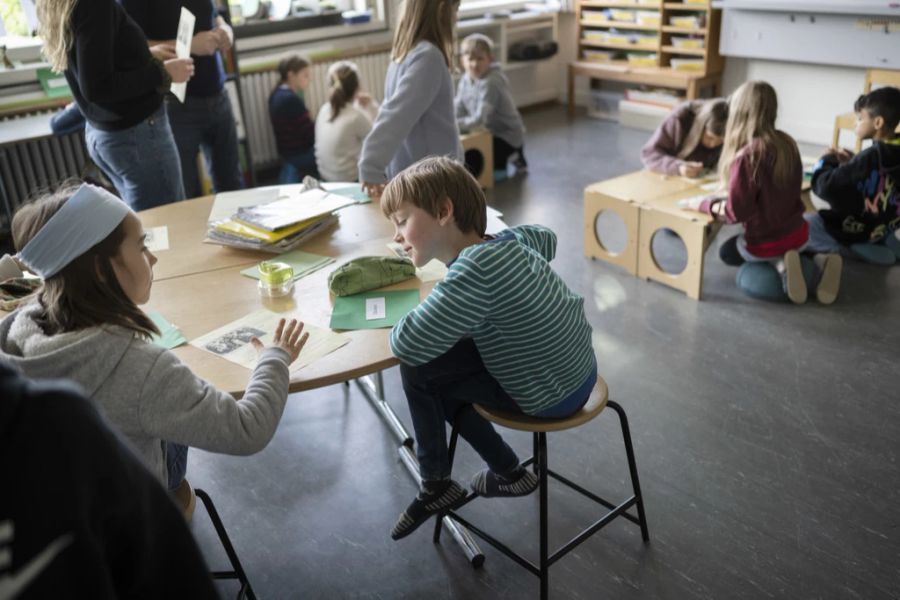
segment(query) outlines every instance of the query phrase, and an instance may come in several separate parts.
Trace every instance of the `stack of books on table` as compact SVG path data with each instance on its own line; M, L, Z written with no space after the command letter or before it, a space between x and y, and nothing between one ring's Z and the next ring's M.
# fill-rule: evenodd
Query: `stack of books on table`
M336 210L356 203L353 199L318 189L282 196L272 195L271 200L249 206L238 206L230 218L209 222L206 242L227 246L278 253L293 249L317 234L327 229L337 221Z

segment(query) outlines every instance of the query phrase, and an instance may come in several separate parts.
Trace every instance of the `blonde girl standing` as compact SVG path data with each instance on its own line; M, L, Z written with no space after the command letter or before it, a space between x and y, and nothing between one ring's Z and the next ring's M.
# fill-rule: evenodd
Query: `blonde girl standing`
M374 198L379 198L386 182L399 172L420 159L432 155L449 156L461 161L463 156L454 109L454 92L450 69L453 53L453 38L459 0L404 0L393 41L392 60L386 75L384 101L371 132L364 142L359 163L359 177L364 189Z
M315 130L316 144L315 148L316 160L322 179L329 181L356 181L358 176L357 166L363 142L373 127L373 123L378 113L378 105L362 87L357 66L350 61L341 61L332 65L328 71L329 99L320 109L316 117Z
M122 198L136 211L184 199L185 195L179 156L163 101L172 83L186 82L193 74L193 58L158 60L155 55L165 56L155 47L150 49L141 29L115 0L37 0L36 5L44 53L53 70L64 73L79 108L86 118L85 142L90 156L109 178Z

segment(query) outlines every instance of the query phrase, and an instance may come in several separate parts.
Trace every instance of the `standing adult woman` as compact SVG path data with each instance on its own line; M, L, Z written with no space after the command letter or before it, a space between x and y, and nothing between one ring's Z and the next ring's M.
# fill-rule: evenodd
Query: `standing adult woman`
M115 0L37 0L36 5L45 55L54 70L64 73L77 103L87 120L85 135L88 153L110 179L123 199L136 211L184 199L184 192L179 157L166 114L163 97L173 83L184 83L193 75L193 60L174 58L162 61L153 56L142 31Z

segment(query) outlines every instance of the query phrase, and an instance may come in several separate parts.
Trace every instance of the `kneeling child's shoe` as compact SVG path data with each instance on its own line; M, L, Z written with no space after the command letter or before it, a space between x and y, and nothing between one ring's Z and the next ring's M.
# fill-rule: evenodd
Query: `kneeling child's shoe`
M842 257L838 254L830 254L824 255L820 254L815 256L816 265L820 272L820 276L816 291L816 298L822 304L828 305L834 302L838 295L842 271Z
M786 294L791 301L796 304L802 304L806 302L808 293L805 279L803 274L802 265L799 253L795 250L791 250L784 254L784 286Z

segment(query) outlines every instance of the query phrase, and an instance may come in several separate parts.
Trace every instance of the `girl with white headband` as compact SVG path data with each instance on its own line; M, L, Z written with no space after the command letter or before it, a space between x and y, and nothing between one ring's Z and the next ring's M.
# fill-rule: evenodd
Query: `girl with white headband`
M245 395L238 401L195 375L171 352L148 341L157 328L137 306L149 300L155 256L144 245L145 236L140 220L122 201L100 188L88 185L64 190L22 207L11 222L18 261L45 280L35 299L0 321L0 360L10 363L30 378L70 378L82 387L86 395L100 406L107 419L127 437L155 475L172 490L183 484L187 446L236 455L250 455L263 449L274 434L286 402L289 380L288 365L296 359L307 338L302 323L280 321L272 346L265 347L256 337L251 341L259 352L259 361L250 378Z

